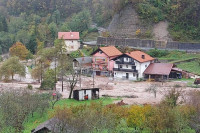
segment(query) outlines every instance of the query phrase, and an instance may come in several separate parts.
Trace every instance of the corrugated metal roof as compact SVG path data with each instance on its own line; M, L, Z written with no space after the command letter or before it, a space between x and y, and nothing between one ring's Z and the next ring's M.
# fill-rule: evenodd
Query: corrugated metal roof
M73 59L77 61L81 64L85 64L92 63L92 57L82 57L78 58Z
M167 63L151 63L144 72L144 74L153 75L169 75L173 67L173 64Z

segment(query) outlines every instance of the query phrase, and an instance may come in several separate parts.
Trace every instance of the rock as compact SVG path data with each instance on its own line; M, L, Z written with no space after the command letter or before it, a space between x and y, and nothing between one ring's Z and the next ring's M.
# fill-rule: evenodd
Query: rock
M148 29L147 26L142 25L138 15L134 8L131 4L129 4L117 14L115 14L109 26L108 25L108 30L112 36L119 37L133 38L135 35L137 30L140 29L142 33L143 32L144 32Z

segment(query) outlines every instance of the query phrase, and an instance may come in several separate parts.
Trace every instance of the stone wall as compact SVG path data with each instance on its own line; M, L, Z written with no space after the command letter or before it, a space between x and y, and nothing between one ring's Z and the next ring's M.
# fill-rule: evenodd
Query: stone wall
M159 49L176 50L182 50L187 51L200 52L200 44L198 43L190 43L174 42L160 41L150 40L132 39L128 39L110 38L98 37L97 41L97 45L106 45L123 46L127 46L137 48L151 49L155 48Z

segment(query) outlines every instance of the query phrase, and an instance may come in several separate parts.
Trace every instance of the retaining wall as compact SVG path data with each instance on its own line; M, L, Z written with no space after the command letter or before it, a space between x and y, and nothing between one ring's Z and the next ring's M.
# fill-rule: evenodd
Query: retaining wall
M196 52L200 52L200 44L198 43L189 43L175 42L159 41L151 40L133 39L128 39L110 38L98 37L97 41L97 45L106 45L123 46L127 46L137 48L143 48L150 49L154 48L161 49L176 50L191 51Z

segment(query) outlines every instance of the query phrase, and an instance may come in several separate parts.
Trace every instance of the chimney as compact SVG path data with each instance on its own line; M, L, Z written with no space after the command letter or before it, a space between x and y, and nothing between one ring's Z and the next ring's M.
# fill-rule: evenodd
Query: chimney
M145 55L142 55L142 59L145 59Z

